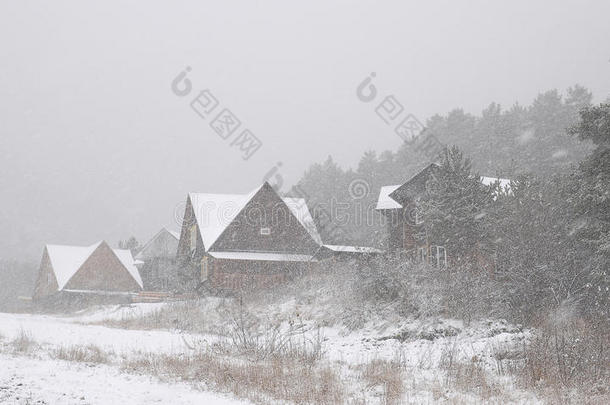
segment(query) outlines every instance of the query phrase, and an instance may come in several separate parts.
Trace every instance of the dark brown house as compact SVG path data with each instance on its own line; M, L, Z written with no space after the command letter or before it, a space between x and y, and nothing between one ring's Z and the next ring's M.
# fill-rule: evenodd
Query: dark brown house
M425 233L422 220L418 214L418 201L425 191L426 183L439 169L438 164L432 163L424 168L404 183L400 185L385 186L381 188L376 208L386 218L387 226L387 244L389 254L428 263L440 267L444 267L450 259L451 252L447 252L446 248L432 240ZM509 186L510 180L487 177L481 177L481 183L488 185L498 181L503 188Z
M134 264L134 260L129 250L113 249L103 241L87 247L55 245L46 245L43 254L33 296L34 300L56 295L60 293L72 294L123 294L140 291L143 284L139 273Z
M184 268L190 269L191 275L199 286L205 285L216 289L227 290L274 285L309 269L316 260L314 256L321 246L322 242L304 199L280 197L267 182L247 194L222 194L190 193L187 198L184 219L178 246L178 260Z

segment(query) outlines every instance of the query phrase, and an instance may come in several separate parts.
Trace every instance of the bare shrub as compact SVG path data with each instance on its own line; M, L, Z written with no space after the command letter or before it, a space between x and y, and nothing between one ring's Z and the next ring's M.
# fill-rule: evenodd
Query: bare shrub
M363 365L362 377L366 384L367 388L373 388L380 387L382 391L382 403L390 405L400 403L404 392L403 377L404 372L399 362L379 359L375 359Z
M16 338L11 342L14 352L25 353L30 352L36 345L35 341L31 338L31 333L22 328L21 328Z
M565 402L574 394L573 390L580 391L584 398L591 400L597 396L610 400L610 353L608 349L610 342L610 329L605 322L588 322L577 318L559 319L554 315L542 323L530 343L524 346L524 360L516 372L520 378L521 383L527 388L545 390L558 401Z
M259 360L265 359L271 356L279 355L283 357L297 359L304 363L312 364L321 359L323 352L322 345L323 337L318 327L313 334L302 322L297 322L292 319L288 322L288 328L282 328L281 322L271 325L261 321L248 310L241 299L238 304L231 313L231 325L227 334L233 348L237 349L240 354Z
M52 353L53 358L69 361L103 364L109 363L111 354L94 345L75 345L67 347L61 346Z
M504 391L501 385L491 379L484 367L476 357L466 360L459 358L457 344L448 344L441 353L439 364L440 368L445 371L444 384L446 388L451 388L466 393L474 393L485 400L494 397L502 395Z
M468 265L439 268L402 259L380 258L370 263L370 268L358 271L358 281L353 287L361 299L374 302L396 303L400 315L426 318L427 317L443 316L461 319L467 323L480 318L492 316L505 317L507 309L502 298L496 281L487 273L473 265Z

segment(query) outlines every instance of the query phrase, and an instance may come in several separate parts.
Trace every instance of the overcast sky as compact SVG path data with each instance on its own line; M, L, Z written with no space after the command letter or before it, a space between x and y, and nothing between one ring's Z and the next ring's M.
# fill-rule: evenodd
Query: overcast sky
M459 107L476 114L494 100L509 108L515 101L528 105L539 91L556 88L561 90L578 83L592 90L597 103L610 96L610 2L606 1L463 1L252 1L97 1L1 1L0 6L0 209L0 256L38 260L45 243L86 245L105 238L112 244L133 234L143 241L163 226L179 229L173 220L175 206L186 198L187 191L245 193L259 184L267 171L280 161L287 184L296 181L309 165L332 155L341 165L354 167L365 149L397 149L401 140L374 114L374 106L358 100L355 89L370 72L376 72L375 84L381 95L394 94L407 110L424 121L431 115ZM189 106L190 101L203 89L209 89L224 108L229 108L264 145L246 162L238 149L215 133ZM189 65L193 90L189 96L179 97L171 91L171 81Z

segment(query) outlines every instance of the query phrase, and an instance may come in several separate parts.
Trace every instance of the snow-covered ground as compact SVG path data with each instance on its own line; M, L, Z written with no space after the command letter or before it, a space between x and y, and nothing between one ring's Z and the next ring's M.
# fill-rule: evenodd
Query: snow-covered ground
M37 359L0 354L0 404L46 404L51 405L98 404L182 404L243 405L247 403L222 396L197 390L184 383L163 383L151 377L126 374L114 367L45 359Z
M75 345L95 345L102 349L120 354L127 354L139 351L146 352L158 352L175 353L184 351L186 347L182 335L168 331L147 331L118 329L95 325L81 324L82 318L78 316L74 317L21 314L10 314L0 313L0 334L11 340L19 336L22 331L26 332L32 339L41 344L70 346Z
M213 394L202 392L185 383L169 384L160 382L154 377L135 376L120 371L116 365L96 365L55 360L44 354L60 347L93 345L124 359L147 352L179 355L192 352L193 344L203 345L213 342L219 336L188 333L177 330L142 330L111 328L103 325L104 320L123 320L130 317L142 317L169 304L137 304L130 306L104 306L70 315L0 314L0 336L5 345L25 333L38 345L39 354L17 357L13 354L1 354L0 359L0 403L47 403L51 404L78 403L103 404L114 403L186 403L225 404L238 402ZM539 401L534 395L517 389L509 377L494 375L493 370L498 366L499 358L510 358L528 336L528 332L502 321L482 321L466 326L460 321L443 319L409 320L384 314L378 317L373 316L359 328L349 329L339 324L320 325L318 315L310 313L294 301L288 300L274 307L274 313L264 314L268 321L284 324L296 313L310 337L319 332L323 342L324 361L336 367L344 380L355 379L362 366L374 360L399 361L409 370L409 387L403 399L407 403L429 403L450 400L457 402L488 402L470 393L443 391L443 372L439 369L443 356L453 356L456 361L475 362L490 372L490 379L502 386L502 390L509 393L489 402L535 403ZM375 393L366 392L350 397L368 404ZM351 389L359 391L356 381ZM211 300L202 305L216 305Z

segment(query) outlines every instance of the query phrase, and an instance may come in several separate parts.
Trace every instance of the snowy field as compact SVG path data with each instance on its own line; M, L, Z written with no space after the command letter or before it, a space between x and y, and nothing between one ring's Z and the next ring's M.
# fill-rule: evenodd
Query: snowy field
M113 367L103 365L83 364L58 360L42 359L0 354L0 404L47 404L51 405L94 404L197 404L232 405L246 404L248 402L231 399L221 395L203 392L183 383L164 383L150 377L126 374Z
M176 381L154 375L133 374L121 368L120 364L148 353L178 357L191 354L195 347L206 347L222 339L221 333L190 333L179 329L151 330L126 329L104 326L106 322L143 318L172 304L135 304L130 306L104 306L70 315L0 314L0 333L3 351L0 357L0 403L40 404L179 403L231 404L248 403L247 399L237 398L225 392L211 393L208 386ZM316 316L289 299L266 316L283 325L291 314L298 313L302 318L302 329L309 331L309 338L315 332L320 338L323 353L322 362L336 370L346 391L344 403L388 403L383 385L363 384L361 375L376 362L400 362L405 389L398 403L539 403L533 394L517 389L509 377L497 375L494 371L528 337L528 332L502 321L479 322L465 327L462 322L440 319L421 321L399 319L372 319L353 331L339 325L314 326ZM476 363L478 368L487 370L485 378L490 392L470 392L450 383L449 377L441 366L450 357L453 362ZM109 355L110 360L101 363L59 360L51 354L70 347L94 347ZM31 343L27 349L20 351L11 349L24 335ZM220 304L212 299L199 303L211 311ZM218 319L218 325L209 326L220 331L228 325Z

